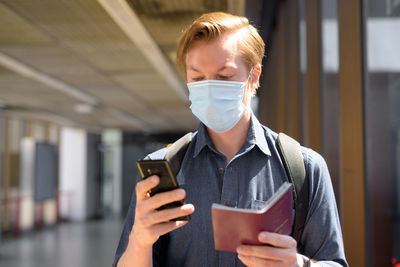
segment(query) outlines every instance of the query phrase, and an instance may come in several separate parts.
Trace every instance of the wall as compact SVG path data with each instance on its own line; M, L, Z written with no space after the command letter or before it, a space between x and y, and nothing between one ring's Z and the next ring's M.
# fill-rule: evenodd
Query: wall
M103 155L103 193L102 191L103 199L103 205L106 213L109 211L114 214L120 214L122 207L122 138L122 134L120 130L112 129L108 129L103 131L102 135Z
M87 172L87 160L86 155L87 151L87 139L85 130L62 127L60 134L59 161L59 180L60 202L60 217L79 221L87 219L86 195L87 189L87 182L86 178Z

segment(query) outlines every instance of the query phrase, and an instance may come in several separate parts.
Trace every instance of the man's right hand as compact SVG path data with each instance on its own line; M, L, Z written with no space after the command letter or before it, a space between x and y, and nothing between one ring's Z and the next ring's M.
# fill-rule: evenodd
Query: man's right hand
M194 213L194 206L191 204L186 204L180 207L168 209L158 210L157 209L165 204L184 199L185 195L185 191L182 189L177 189L170 191L156 194L151 197L147 192L159 183L159 176L153 175L144 180L137 183L136 188L136 200L135 219L130 236L130 242L142 248L149 248L157 241L160 236L185 225L188 221L169 221L172 219Z

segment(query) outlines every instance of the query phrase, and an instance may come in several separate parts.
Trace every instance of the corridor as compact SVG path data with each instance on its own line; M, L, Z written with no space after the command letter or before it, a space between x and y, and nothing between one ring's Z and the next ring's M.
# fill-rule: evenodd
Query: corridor
M0 244L0 267L102 267L111 266L115 251L122 227L122 220L118 219L107 219L94 221L63 223L54 227L37 232L28 233L17 239L3 240Z

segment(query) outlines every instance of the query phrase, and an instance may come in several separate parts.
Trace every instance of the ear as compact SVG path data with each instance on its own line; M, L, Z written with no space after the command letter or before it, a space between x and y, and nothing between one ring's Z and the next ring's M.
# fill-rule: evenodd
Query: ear
M257 63L259 64L254 65L250 73L250 81L251 87L253 91L252 93L255 94L257 87L258 89L259 84L259 80L261 73L261 64Z

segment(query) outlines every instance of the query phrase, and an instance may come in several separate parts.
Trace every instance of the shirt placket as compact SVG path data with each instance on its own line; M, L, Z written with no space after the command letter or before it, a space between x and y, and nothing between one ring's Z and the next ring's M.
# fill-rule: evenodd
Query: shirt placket
M231 161L226 168L219 168L219 172L221 176L222 181L221 204L232 207L236 207L238 198L238 177L235 171L235 162ZM236 256L232 256L232 253L220 252L219 255L219 267L230 266L237 266Z
M216 159L215 157L217 163L216 167L216 171L220 179L221 196L220 203L221 204L232 207L238 207L239 191L238 187L239 185L239 177L238 173L240 166L238 159L241 155L236 155L232 161L228 165L225 157L216 153ZM218 262L220 267L230 266L243 266L237 258L237 256L227 252L218 251ZM246 154L242 152L241 154Z
M231 162L225 169L222 176L222 181L221 200L221 204L232 207L236 207L237 205L238 193L238 185L237 176L235 173L234 162Z

